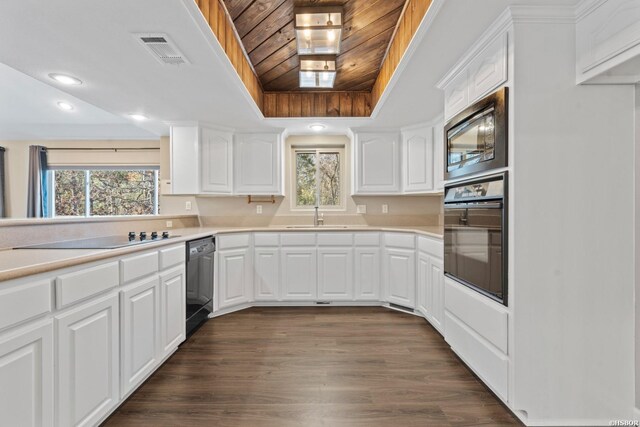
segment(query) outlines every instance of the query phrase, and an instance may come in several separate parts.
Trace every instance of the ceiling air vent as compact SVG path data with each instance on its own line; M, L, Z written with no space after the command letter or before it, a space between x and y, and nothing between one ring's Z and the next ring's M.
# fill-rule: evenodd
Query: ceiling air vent
M176 65L185 64L190 63L171 40L170 40L166 34L153 34L145 33L143 34L135 34L135 36L143 45L156 59L165 64Z

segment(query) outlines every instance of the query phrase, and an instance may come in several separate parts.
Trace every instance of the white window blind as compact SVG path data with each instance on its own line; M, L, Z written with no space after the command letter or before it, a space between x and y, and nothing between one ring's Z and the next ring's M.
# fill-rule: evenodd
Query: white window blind
M74 149L56 148L50 148L48 151L48 166L52 169L75 168L89 169L94 168L114 168L121 169L126 168L141 169L158 169L160 165L160 152L159 148L120 148L116 149L106 148Z

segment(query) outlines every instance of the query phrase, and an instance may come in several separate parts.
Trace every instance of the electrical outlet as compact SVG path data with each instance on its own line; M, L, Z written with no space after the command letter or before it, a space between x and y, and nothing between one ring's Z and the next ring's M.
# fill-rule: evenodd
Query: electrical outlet
M357 205L357 213L360 214L366 214L367 212L367 205Z
M388 214L388 204L383 204L382 207L382 213L384 214Z
M172 221L166 221L166 227L168 228L172 228L173 226L173 225Z
M256 213L258 214L262 214L263 212L263 206L261 205L257 205L256 208Z
M186 201L185 204L185 210L187 211L191 211L192 207L192 202L190 201Z

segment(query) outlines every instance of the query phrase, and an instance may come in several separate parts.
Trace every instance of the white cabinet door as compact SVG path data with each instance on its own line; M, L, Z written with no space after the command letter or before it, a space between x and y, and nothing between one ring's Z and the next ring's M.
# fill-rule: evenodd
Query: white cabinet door
M401 190L400 167L400 150L399 133L362 133L356 134L355 151L355 194L399 194Z
M281 151L281 139L279 134L262 133L260 134L239 134L235 135L234 152L234 166L235 194L258 195L277 195L282 194Z
M380 300L380 277L381 273L380 254L380 249L377 247L372 247L368 248L355 248L355 297L356 301L376 301Z
M317 252L315 248L284 248L281 250L282 296L282 300L294 301L298 300L307 301L317 300Z
M318 251L318 298L327 301L342 301L353 300L354 291L353 270L353 249L349 248L320 248Z
M232 174L232 154L233 150L231 133L205 128L201 128L201 192L211 194L231 194L233 191Z
M39 322L17 331L13 330L0 337L0 425L7 426L54 426L54 371L53 338L53 323L50 319L44 322Z
M463 70L459 75L454 78L444 90L445 106L444 104L445 122L464 109L469 105L468 75L467 70Z
M415 305L416 283L415 254L415 250L404 249L388 248L385 251L385 276L388 302L414 309Z
M168 355L183 342L186 336L186 289L185 272L184 267L180 267L160 273L160 327L161 359Z
M490 93L507 81L507 33L504 33L491 42L469 65L469 104L472 104L484 96Z
M56 317L56 329L58 342L57 351L57 417L59 426L93 426L115 406L119 403L120 392L119 385L119 302L117 293L82 305Z
M256 248L254 252L254 289L256 301L276 301L280 299L280 292L279 288L280 278L280 256L278 248Z
M416 129L403 131L402 135L403 145L403 188L405 193L415 193L428 192L434 190L434 159L433 128L429 127L425 127Z
M200 141L200 129L196 126L172 126L170 130L170 148L171 194L198 194L200 190L199 175L199 161L200 153L199 149Z
M429 268L428 285L431 289L431 304L430 319L433 326L442 333L444 333L444 277L443 264L441 260L431 257L429 258Z
M121 377L122 397L133 390L157 365L160 361L161 352L160 337L160 291L159 278L157 275L125 288L120 292L121 312Z
M420 253L418 257L417 268L418 279L417 284L417 309L425 318L429 318L431 316L432 308L432 296L431 275L430 258L427 254Z
M251 272L250 254L248 248L241 249L221 250L218 255L219 273L219 280L217 290L218 308L221 309L249 302L250 300Z
M610 83L632 84L639 81L637 63L640 53L640 0L608 0L595 3L576 24L577 66L577 75L579 83L592 79L597 83Z

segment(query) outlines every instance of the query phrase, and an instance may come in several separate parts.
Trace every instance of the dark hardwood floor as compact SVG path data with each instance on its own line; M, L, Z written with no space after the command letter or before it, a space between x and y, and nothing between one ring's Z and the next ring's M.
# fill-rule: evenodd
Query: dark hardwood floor
M211 320L206 324L126 402L106 421L105 426L363 426L478 426L519 425L519 423L455 356L439 334L421 318L378 307L366 308L313 307L309 308L254 308Z

